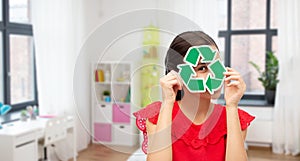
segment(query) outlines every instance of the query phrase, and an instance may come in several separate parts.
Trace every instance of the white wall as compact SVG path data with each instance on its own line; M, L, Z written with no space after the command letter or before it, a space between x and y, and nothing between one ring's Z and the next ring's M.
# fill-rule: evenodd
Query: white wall
M113 17L124 12L131 10L145 8L155 8L156 4L156 1L141 1L137 0L125 1L109 0L111 1L87 0L80 0L80 3L74 7L77 11L76 18L76 35L79 39L76 43L78 47L78 55L74 73L74 96L79 116L83 126L78 126L80 133L78 136L78 145L79 149L84 149L90 140L90 136L87 132L91 131L90 124L90 86L90 72L90 62L97 60L99 56L102 56L102 52L107 46L109 44L114 33L114 28L109 33L107 29L102 29L101 25L108 21ZM111 60L121 58L124 54L129 52L133 49L138 48L141 46L142 37L138 33L134 33L129 36L117 42L114 47L109 50L108 54L105 54L103 60ZM125 29L126 23L130 24L130 21L123 23ZM149 23L145 23L140 27L147 25Z
M80 131L86 130L90 131L90 83L90 64L92 61L117 60L128 60L139 61L142 56L142 31L143 27L148 26L150 23L162 29L161 34L160 57L162 58L160 63L163 67L163 59L166 50L173 38L178 34L184 31L193 30L200 30L201 26L199 27L196 22L204 28L210 29L209 34L216 38L217 29L211 26L211 22L199 23L201 18L202 9L198 10L195 4L209 2L205 0L200 1L190 0L188 2L167 0L163 1L155 0L144 1L136 0L128 0L124 1L114 0L107 1L99 0L77 0L81 2L74 5L74 16L75 24L76 45L78 53L77 61L74 74L74 96L81 122L86 126L79 126ZM78 134L79 145L87 145L90 138L88 134L86 135ZM183 15L181 16L167 11L155 12L142 12L147 8L157 9L158 8L176 12ZM136 10L134 14L127 12ZM214 1L209 1L213 6ZM161 74L165 73L162 68ZM205 14L207 19L211 19ZM211 16L215 14L208 14Z
M273 121L274 107L239 107L246 111L250 113L251 115L255 116L255 118L251 124L247 131L247 134L246 141L248 145L259 146L264 146L271 147L272 143L272 139L273 135L272 130Z

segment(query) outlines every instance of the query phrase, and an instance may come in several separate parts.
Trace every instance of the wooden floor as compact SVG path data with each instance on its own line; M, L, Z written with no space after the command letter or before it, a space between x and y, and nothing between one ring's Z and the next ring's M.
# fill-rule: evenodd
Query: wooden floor
M79 153L78 160L79 161L125 161L128 159L132 152L133 152L138 148L136 147L113 147L109 148L105 146L93 144L89 146L89 148ZM267 148L249 147L248 154L249 161L300 161L300 156L294 157L295 156L286 155L282 155L274 154L271 152L271 148Z
M248 156L249 161L300 161L300 156L296 156L286 155L276 154L272 153L272 152L271 148L251 147L250 146L248 152L247 150Z
M126 161L133 152L137 150L138 147L129 147L113 146L109 147L102 145L95 144L91 144L88 148L81 152L80 151L77 160L78 161Z

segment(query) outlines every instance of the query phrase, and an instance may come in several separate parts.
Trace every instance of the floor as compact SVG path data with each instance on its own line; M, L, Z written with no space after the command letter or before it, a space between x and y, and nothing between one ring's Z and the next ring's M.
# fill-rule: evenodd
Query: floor
M133 152L137 150L138 147L130 147L112 146L108 147L103 145L91 144L88 148L81 152L80 151L77 160L78 161L126 161Z
M249 147L248 153L248 157L249 161L300 161L300 157L299 155L295 157L295 156L288 155L284 155L276 154L272 153L271 148L253 147Z
M132 152L133 152L138 148L136 147L130 147L132 148L124 147L115 147L113 146L109 148L105 146L101 145L92 144L85 150L79 153L78 161L125 161L128 159ZM295 156L273 154L271 151L271 148L250 147L249 146L248 155L249 161L300 161L300 156L294 157Z

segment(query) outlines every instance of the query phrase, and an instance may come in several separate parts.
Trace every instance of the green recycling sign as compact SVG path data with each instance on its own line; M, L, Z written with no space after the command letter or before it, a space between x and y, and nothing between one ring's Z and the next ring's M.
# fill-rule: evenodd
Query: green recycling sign
M203 46L194 46L190 48L189 49L183 60L186 64L181 64L177 66L179 69L179 74L188 90L193 93L202 93L206 91L207 90L211 94L212 94L216 91L221 88L225 77L224 78L223 72L227 71L225 67L218 58L217 61L215 58L217 54L216 53L210 46L206 45L201 45ZM193 68L197 66L199 62L200 58L202 58L200 63L209 63L208 68L211 72L207 76L205 80L202 78L195 78L196 74L196 73Z

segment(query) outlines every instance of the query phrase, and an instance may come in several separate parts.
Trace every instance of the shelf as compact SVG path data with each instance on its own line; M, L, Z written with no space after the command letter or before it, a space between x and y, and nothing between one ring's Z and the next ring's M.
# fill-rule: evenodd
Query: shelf
M112 83L110 82L95 82L96 85L110 85Z
M110 102L100 101L97 103L95 104L97 105L107 104L105 105L113 104L131 104L131 102L127 102L113 101L113 100Z
M118 85L130 85L130 82L125 81L123 82L119 82L115 81L114 83L113 81L113 84Z
M117 101L113 103L117 104L130 104L130 102L125 102L124 102Z
M136 134L135 121L133 121L131 116L134 106L130 103L133 102L132 93L133 95L133 89L132 89L134 85L130 76L132 71L131 63L109 62L102 62L100 63L94 63L92 67L92 73L93 71L91 88L92 92L92 132L96 139L93 139L93 143L97 143L121 145L126 145L131 146L136 144L138 137ZM104 93L108 93L106 91L110 91L110 102L103 101L105 100Z
M98 105L106 104L107 105L113 103L111 102L106 102L102 100L101 101L97 101L99 102L95 104Z
M126 81L122 82L114 81L116 82L95 82L96 85L112 85L110 84L119 85L130 85L130 82Z

